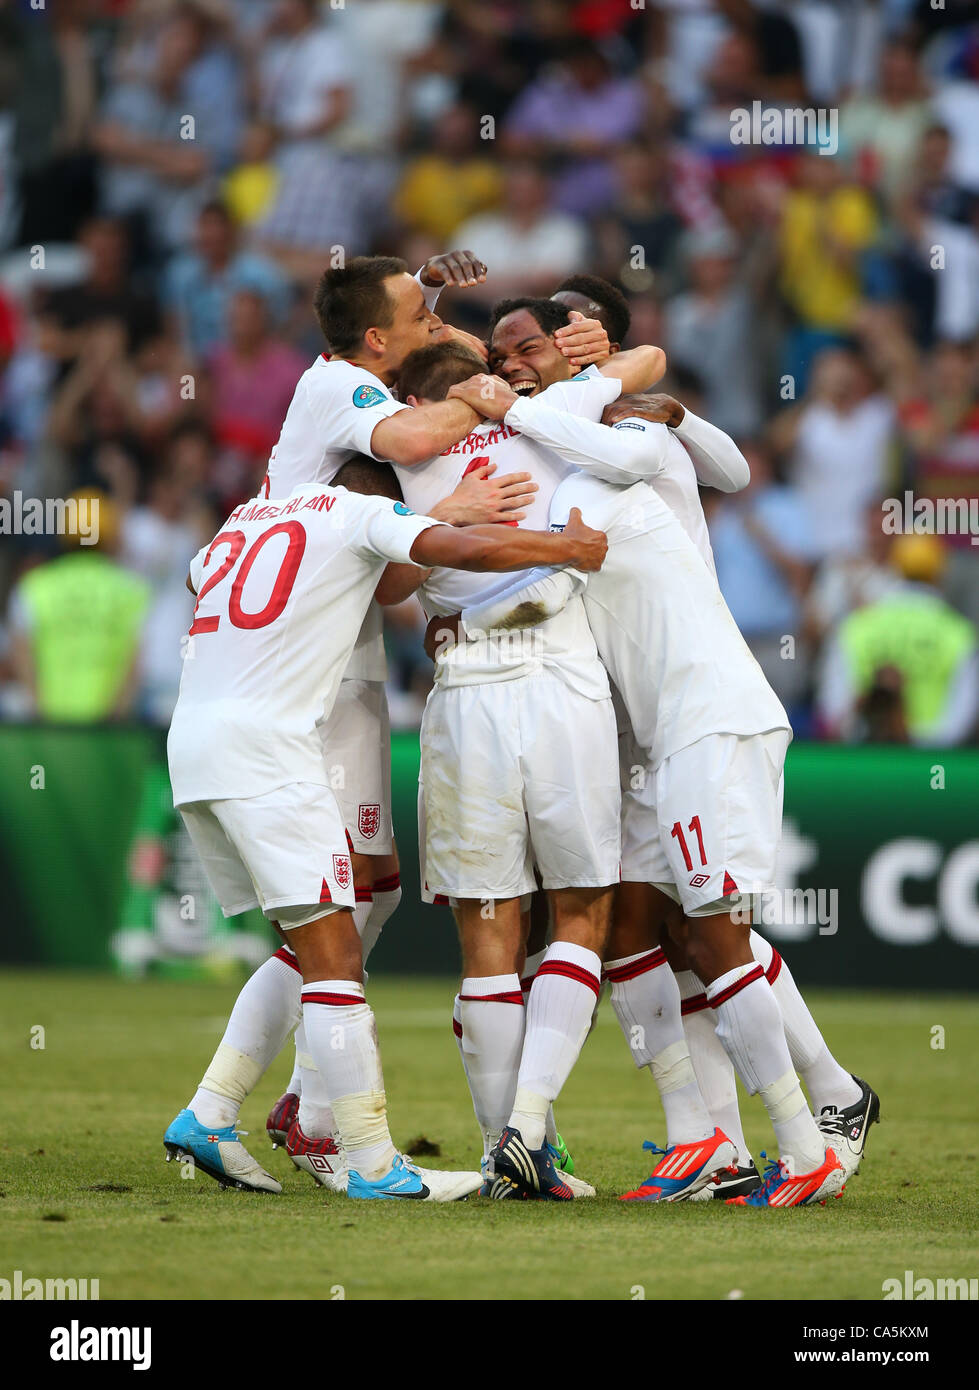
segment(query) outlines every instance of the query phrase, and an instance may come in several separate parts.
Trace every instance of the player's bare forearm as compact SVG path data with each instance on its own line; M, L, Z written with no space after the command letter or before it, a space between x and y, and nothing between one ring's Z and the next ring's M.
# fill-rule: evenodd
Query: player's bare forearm
M665 375L667 363L663 349L650 345L643 345L638 347L622 351L614 355L598 369L602 375L622 381L623 393L638 393L647 390Z
M502 572L525 569L540 565L571 565L586 572L601 568L607 549L606 534L587 528L573 509L568 525L563 533L539 532L495 525L475 526L460 529L441 526L423 532L412 545L411 557L417 564L479 571Z
M371 437L371 450L375 457L382 458L403 466L413 466L427 461L461 440L480 422L480 416L462 400L453 399L399 411L376 424Z
M392 562L387 565L375 590L375 599L381 606L391 606L405 601L424 583L431 573L430 569L422 568L415 565Z

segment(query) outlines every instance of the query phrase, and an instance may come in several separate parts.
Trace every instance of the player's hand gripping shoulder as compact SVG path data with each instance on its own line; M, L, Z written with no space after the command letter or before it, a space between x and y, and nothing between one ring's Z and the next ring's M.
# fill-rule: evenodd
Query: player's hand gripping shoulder
M485 373L480 373L450 387L447 394L449 399L461 399L486 419L502 420L510 408L520 398L501 377Z
M538 487L528 472L518 472L494 477L498 465L490 462L466 474L452 493L429 510L428 515L455 526L502 523L514 524L526 518L525 508L532 502Z
M642 418L654 423L661 423L673 428L682 422L685 412L681 403L669 395L654 393L640 393L620 396L616 401L605 407L602 417L602 424L613 426L628 418Z

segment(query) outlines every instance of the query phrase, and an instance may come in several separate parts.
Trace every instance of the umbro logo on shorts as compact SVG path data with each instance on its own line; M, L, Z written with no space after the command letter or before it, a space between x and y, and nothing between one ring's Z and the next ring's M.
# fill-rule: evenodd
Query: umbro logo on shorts
M704 886L709 882L710 876L711 875L699 873L690 878L689 882L690 886L697 888Z

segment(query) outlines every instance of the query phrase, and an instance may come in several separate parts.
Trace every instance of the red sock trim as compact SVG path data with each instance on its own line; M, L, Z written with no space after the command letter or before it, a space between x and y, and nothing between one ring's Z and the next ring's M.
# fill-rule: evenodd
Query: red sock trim
M681 1000L681 1015L686 1016L704 1010L712 1005L706 994L702 992Z
M375 880L373 886L373 892L389 892L400 888L401 883L399 870L382 878Z
M463 1035L463 1030L461 1022L453 1016L452 1021L453 1032L457 1038L461 1038Z
M661 948L657 948L624 965L603 971L603 977L613 983L621 983L637 977L666 963L666 958Z
M355 902L373 902L373 890L369 887L355 887Z
M515 990L485 995L459 995L460 1001L473 1002L487 1002L510 1003L524 1005L523 994L519 990Z
M279 960L293 968L297 973L301 973L296 956L290 948L283 946L276 951L272 958Z
M549 958L544 960L538 970L535 978L539 980L544 975L561 975L587 987L597 996L600 991L600 981L593 973L569 961Z
M765 972L761 964L757 963L746 975L714 996L708 996L710 1006L716 1010L721 1005L729 1000L749 985L765 977Z
M339 1006L360 1005L365 1003L365 997L331 992L303 992L301 998L302 1004L320 1004L330 1006Z
M783 964L783 960L778 951L773 946L772 951L772 958L765 973L769 983L773 984L780 972Z

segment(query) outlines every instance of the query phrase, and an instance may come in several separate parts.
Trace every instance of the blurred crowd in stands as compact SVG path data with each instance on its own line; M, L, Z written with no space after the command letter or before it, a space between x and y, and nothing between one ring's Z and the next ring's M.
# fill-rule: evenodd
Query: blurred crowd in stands
M99 546L72 546L72 536L3 534L0 544L0 718L169 720L192 602L184 587L189 557L261 478L297 379L322 346L310 307L312 285L337 250L402 254L413 268L451 246L471 247L490 267L486 285L442 297L446 319L478 333L497 297L549 292L572 270L601 274L625 291L633 318L627 341L662 344L671 366L663 388L734 436L752 462L752 485L740 496L705 495L721 588L749 643L804 736L950 744L975 741L979 708L979 545L968 531L979 532L979 7L971 0L574 0L60 0L36 10L28 0L0 2L0 500L97 492L102 500ZM393 717L416 723L430 678L414 601L388 613ZM825 144L734 143L732 112L766 117L793 107L821 111ZM944 534L891 534L881 501L905 497L956 502L960 534Z

